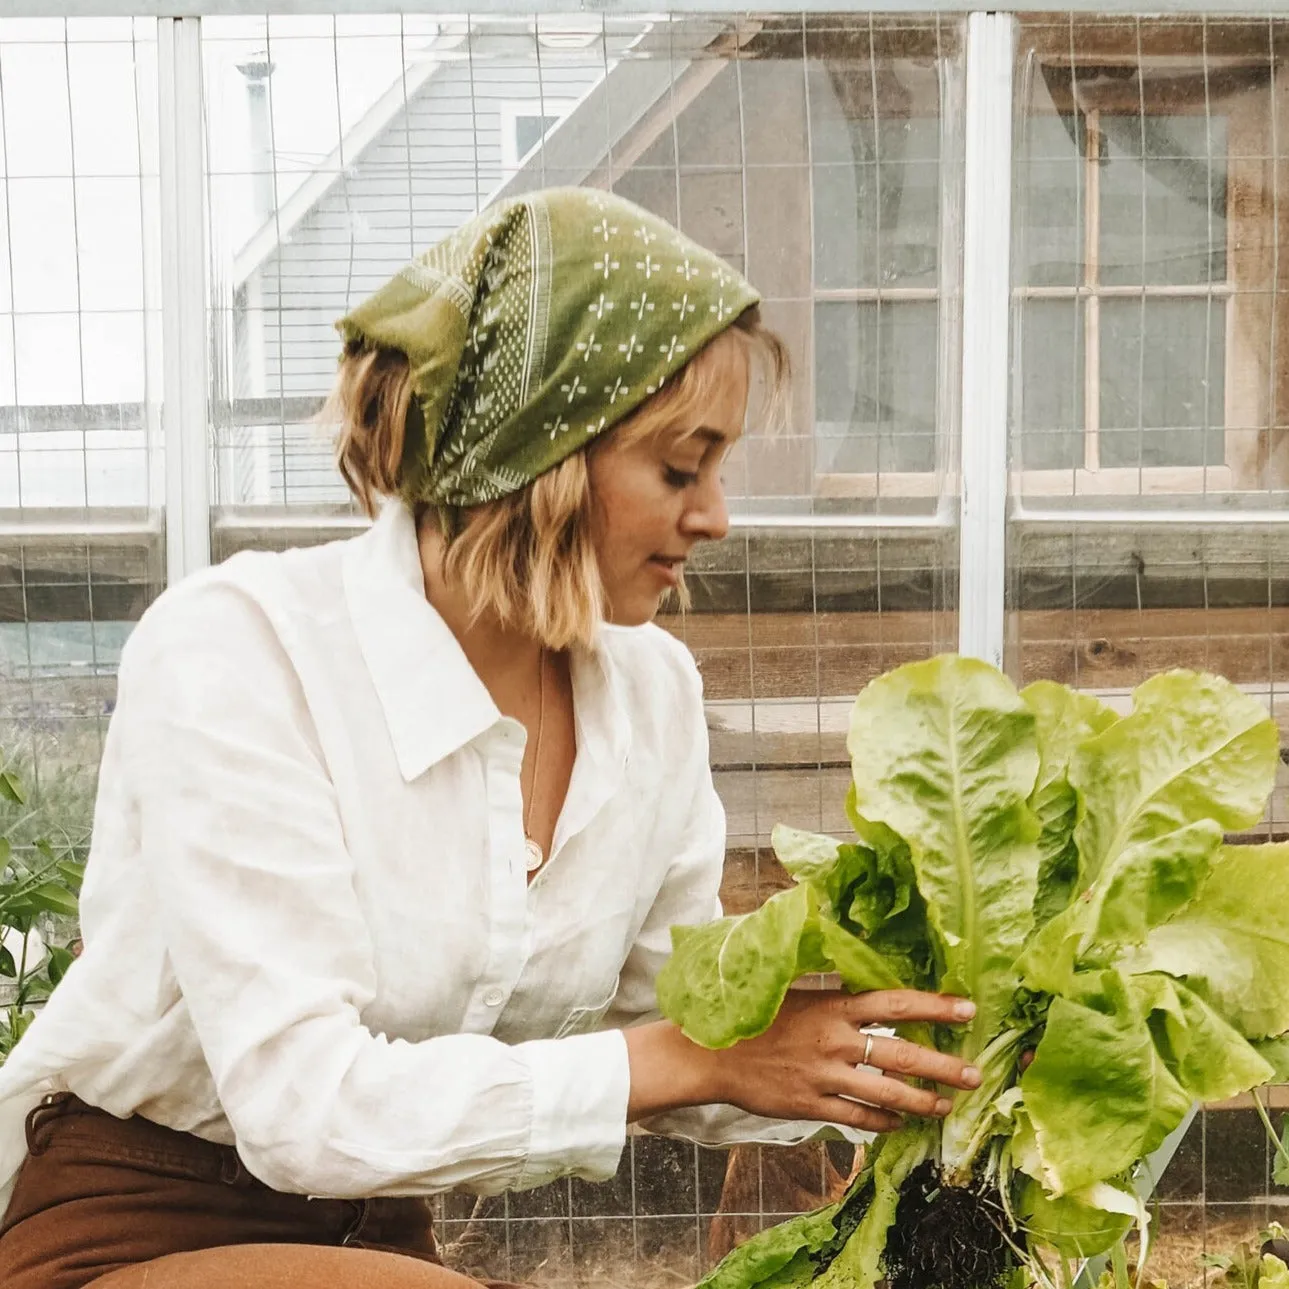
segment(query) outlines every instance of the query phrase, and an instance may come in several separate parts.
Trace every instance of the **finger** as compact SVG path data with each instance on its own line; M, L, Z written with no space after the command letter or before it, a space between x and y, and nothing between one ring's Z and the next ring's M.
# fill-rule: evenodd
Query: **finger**
M1020 1068L1022 1072L1026 1070L1033 1061L1035 1054L1034 1050L1030 1049L1023 1052L1020 1059Z
M818 1113L813 1116L820 1121L875 1133L892 1132L903 1126L903 1119L896 1114L840 1096L821 1098Z
M934 1022L950 1024L963 1024L975 1015L975 1006L969 1000L954 996L911 990L877 990L853 995L841 995L843 1010L851 1022L860 1025L887 1025L911 1022Z
M927 1117L945 1117L951 1108L950 1101L937 1092L885 1077L878 1073L843 1065L836 1071L837 1087L840 1093L872 1105L906 1114L912 1114Z
M955 1056L921 1046L905 1039L864 1035L863 1050L868 1052L867 1061L861 1057L862 1064L899 1076L924 1079L968 1090L980 1085L980 1075L978 1070ZM871 1037L871 1048L867 1041Z

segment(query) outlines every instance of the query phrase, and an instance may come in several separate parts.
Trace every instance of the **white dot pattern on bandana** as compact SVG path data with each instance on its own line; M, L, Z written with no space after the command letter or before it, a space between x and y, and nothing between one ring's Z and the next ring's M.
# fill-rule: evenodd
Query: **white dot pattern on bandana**
M661 220L618 197L588 189L561 189L527 195L488 210L401 271L401 280L427 295L448 300L465 325L459 353L439 353L440 335L428 333L423 352L408 352L415 370L431 371L440 383L453 372L450 391L438 389L442 415L428 430L430 452L418 499L451 506L470 506L498 498L524 485L637 407L759 297L733 270ZM345 321L380 344L380 292Z

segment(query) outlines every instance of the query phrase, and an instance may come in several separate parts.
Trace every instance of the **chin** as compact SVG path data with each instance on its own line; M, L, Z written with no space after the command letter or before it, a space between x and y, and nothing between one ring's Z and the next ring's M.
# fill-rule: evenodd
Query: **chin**
M648 598L633 597L625 604L614 603L610 607L606 620L613 625L624 627L636 627L646 625L654 620L662 607L662 597Z

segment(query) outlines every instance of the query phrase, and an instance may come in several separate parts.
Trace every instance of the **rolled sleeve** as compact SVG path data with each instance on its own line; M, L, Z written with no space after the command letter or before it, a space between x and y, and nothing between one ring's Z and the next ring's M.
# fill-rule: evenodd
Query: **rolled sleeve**
M587 1181L606 1181L616 1173L625 1142L630 1080L626 1041L620 1029L518 1045L515 1052L528 1066L532 1089L531 1136L518 1186L522 1189L540 1185L570 1172Z

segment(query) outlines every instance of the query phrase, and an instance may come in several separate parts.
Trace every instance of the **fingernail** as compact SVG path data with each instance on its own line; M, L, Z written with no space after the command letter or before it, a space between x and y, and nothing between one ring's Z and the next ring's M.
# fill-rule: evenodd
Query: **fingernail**
M977 1067L971 1066L966 1066L963 1071L963 1082L974 1088L979 1086L982 1080L982 1076L980 1071Z
M966 1020L972 1019L976 1013L976 1008L974 1003L968 1000L960 1000L953 1006L953 1014L957 1019Z
M943 1117L948 1115L952 1108L952 1104L950 1100L943 1098L936 1101L935 1111L936 1115Z

